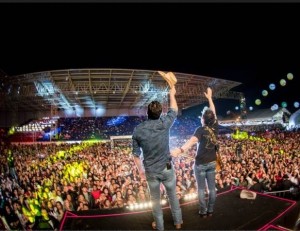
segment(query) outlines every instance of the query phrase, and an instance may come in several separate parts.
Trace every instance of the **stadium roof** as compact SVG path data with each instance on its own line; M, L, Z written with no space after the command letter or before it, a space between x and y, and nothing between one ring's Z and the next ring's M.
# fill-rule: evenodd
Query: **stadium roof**
M0 111L34 111L57 110L65 110L76 107L89 108L94 108L103 107L107 109L138 109L144 107L153 100L158 100L162 102L168 102L168 87L167 83L159 74L157 70L114 69L69 69L65 70L57 70L24 74L15 76L8 76L2 72L0 76L0 90L1 94L0 105ZM203 93L208 86L212 87L215 98L232 99L240 99L244 94L230 90L242 83L233 81L198 75L179 73L174 72L177 78L176 93L179 108L184 109L207 101Z

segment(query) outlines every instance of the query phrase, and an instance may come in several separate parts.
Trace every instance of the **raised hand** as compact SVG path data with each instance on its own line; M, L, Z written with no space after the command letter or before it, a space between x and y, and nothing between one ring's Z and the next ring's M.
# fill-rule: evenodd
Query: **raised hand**
M182 151L178 148L174 148L176 149L172 149L170 152L171 156L175 158L177 158L181 152Z
M207 92L204 92L204 94L207 99L212 98L212 90L209 86L207 89Z

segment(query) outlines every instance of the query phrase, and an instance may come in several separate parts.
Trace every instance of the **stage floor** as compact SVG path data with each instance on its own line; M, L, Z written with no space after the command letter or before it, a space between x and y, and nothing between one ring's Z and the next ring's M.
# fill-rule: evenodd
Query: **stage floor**
M183 215L183 222L182 230L274 230L293 230L299 213L299 205L296 201L267 195L258 193L254 200L244 199L240 198L241 188L235 188L218 194L214 213L212 217L202 218L198 215L198 207L197 200L190 201L181 204ZM151 230L151 223L153 220L151 210L145 210L131 211L127 209L113 209L111 210L92 210L72 213L67 212L61 224L60 230ZM174 227L169 207L165 207L164 212L165 230L174 230Z

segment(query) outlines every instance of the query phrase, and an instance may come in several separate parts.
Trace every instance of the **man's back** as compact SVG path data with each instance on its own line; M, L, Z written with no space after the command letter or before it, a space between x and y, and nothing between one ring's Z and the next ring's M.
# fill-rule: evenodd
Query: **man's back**
M140 153L142 148L143 158L143 162L145 169L150 172L160 172L165 168L166 164L170 160L169 139L169 133L170 129L174 122L177 114L174 110L170 109L166 116L162 116L161 118L154 120L149 119L143 122L136 127L133 134L133 152Z

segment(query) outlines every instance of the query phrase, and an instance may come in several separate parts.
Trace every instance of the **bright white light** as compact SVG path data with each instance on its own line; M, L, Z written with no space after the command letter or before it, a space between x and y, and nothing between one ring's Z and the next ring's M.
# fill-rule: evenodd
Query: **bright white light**
M74 110L72 108L68 108L70 109L65 110L65 115L68 116L74 116Z
M163 200L162 198L161 203L163 205L167 204L167 202L164 198Z
M138 210L145 209L149 207L152 207L152 203L150 202L145 202L143 203L138 203L132 204L128 206L126 206L126 209L133 210ZM165 200L164 204L165 204L168 202ZM163 205L162 201L161 202Z
M94 108L92 112L94 112L94 113L96 117L100 117L104 115L105 115L106 110L102 105L98 105L95 110Z
M192 200L196 198L197 198L197 194L196 193L193 193L185 195L184 199L187 200Z

